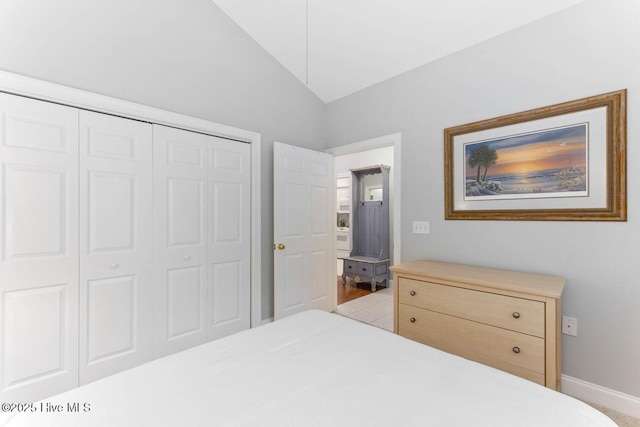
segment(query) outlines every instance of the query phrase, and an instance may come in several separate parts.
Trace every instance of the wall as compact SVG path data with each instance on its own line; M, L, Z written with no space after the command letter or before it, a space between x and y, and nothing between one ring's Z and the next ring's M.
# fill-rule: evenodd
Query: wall
M640 396L640 309L640 275L636 274L640 249L640 200L638 192L640 154L635 143L640 135L640 106L637 95L640 91L640 54L637 43L640 38L640 3L633 0L590 0L567 10L449 56L329 104L327 108L328 140L332 146L394 132L402 132L403 150L401 174L403 186L402 227L402 260L433 259L564 276L568 281L562 301L564 314L578 319L578 337L563 336L563 374L633 396ZM460 221L444 221L443 132L445 128L616 90L628 88L628 221L619 223L587 222ZM424 236L411 234L412 220L429 220L432 234Z
M89 0L8 0L0 2L0 69L134 102L262 133L262 220L262 285L263 289L262 318L273 316L272 185L272 144L274 140L314 149L323 149L325 144L325 105L209 0L111 0L107 1Z

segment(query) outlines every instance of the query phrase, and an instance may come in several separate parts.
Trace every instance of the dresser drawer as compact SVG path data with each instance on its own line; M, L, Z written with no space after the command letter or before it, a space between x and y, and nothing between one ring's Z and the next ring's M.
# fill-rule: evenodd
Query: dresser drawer
M368 276L374 275L373 274L374 264L360 263L358 263L358 268L357 270L359 275Z
M438 284L406 278L399 278L399 303L426 309L499 327L543 338L545 334L545 306L543 302L479 291Z
M346 260L344 262L344 272L348 273L352 273L355 274L357 270L358 263L354 261Z
M399 334L405 337L442 350L465 357L526 378L545 385L545 343L544 339L464 319L411 306L400 304L398 322Z

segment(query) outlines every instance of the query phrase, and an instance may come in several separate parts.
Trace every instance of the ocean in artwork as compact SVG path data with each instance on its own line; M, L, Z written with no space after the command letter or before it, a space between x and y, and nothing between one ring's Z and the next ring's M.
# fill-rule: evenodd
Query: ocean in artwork
M588 145L587 136L589 132L585 123L565 127L465 144L465 200L537 198L554 197L579 197L588 195L587 149Z

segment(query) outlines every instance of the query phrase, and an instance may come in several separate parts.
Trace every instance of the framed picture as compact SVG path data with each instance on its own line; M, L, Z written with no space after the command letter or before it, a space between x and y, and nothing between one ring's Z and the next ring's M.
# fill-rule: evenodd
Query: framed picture
M445 156L445 220L567 220L590 221L626 221L626 89L515 114L449 128L444 130Z

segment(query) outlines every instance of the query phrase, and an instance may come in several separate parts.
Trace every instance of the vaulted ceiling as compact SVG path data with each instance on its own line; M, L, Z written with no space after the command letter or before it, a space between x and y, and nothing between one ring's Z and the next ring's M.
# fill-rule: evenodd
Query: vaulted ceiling
M211 0L285 67L321 99L327 103L432 61L585 1L581 0Z

